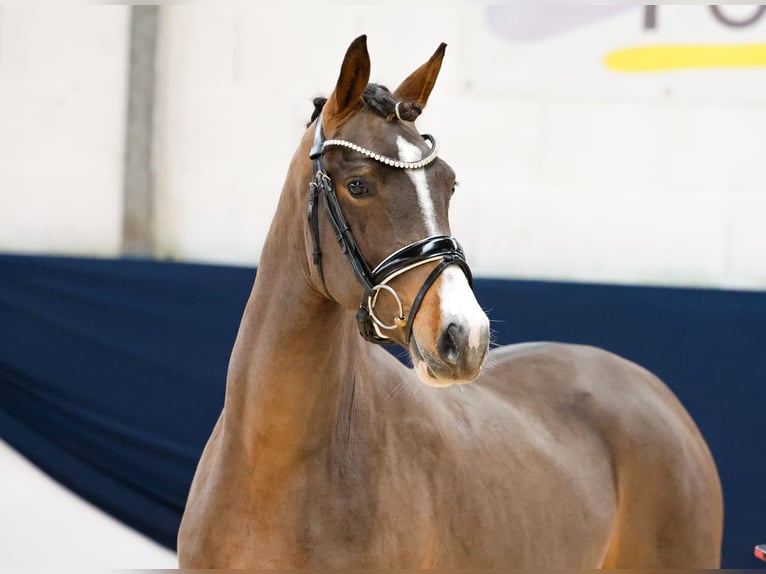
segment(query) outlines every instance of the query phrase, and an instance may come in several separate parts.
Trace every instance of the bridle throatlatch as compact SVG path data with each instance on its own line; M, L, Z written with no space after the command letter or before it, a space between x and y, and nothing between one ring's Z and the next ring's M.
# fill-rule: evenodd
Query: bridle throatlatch
M313 263L317 268L324 292L330 298L325 283L321 258L318 203L321 199L323 206L341 249L346 256L356 276L365 289L356 317L359 330L365 340L378 344L391 344L396 342L383 333L400 328L405 329L405 341L409 343L413 322L424 297L443 270L450 265L458 265L464 272L472 288L472 275L461 246L455 238L447 236L433 236L417 241L393 252L372 270L364 257L343 214L332 180L323 169L322 154L328 147L337 146L346 147L391 167L401 169L419 169L431 163L437 156L438 147L435 139L429 135L422 136L430 144L431 152L424 158L415 162L406 162L384 156L345 140L325 140L322 125L322 114L317 117L313 144L310 154L313 164L313 179L310 184L308 220L313 242ZM418 292L406 317L400 297L388 283L397 276L422 265L439 261L428 276ZM386 291L397 302L398 314L389 325L376 316L374 309L381 291Z

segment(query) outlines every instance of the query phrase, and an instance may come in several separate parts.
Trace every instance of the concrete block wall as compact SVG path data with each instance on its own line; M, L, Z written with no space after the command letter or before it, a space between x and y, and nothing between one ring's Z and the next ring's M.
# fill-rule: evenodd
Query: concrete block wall
M162 6L156 123L157 221L158 257L256 265L290 159L311 111L311 97L331 91L347 44L359 33L368 33L373 79L393 87L446 40L449 46L442 73L419 127L439 137L443 157L454 166L462 183L452 205L453 231L464 243L476 273L487 276L766 289L766 161L766 71L763 67L695 69L632 73L611 69L605 64L607 54L628 47L668 45L751 45L765 42L766 14L747 26L727 26L706 6L659 6L649 27L644 6L567 8L421 4L363 5L323 2L302 5L239 3ZM66 183L67 194L98 217L73 214L65 232L60 229L61 204L47 198L55 195L46 177L63 172L62 160L53 149L25 150L18 166L35 158L39 171L29 178L23 169L0 170L0 198L8 198L13 208L0 214L0 248L109 254L117 251L114 210L119 207L119 94L102 92L88 107L105 109L98 125L79 115L69 153L84 159L92 149L82 136L90 130L103 135L94 162L80 163ZM124 6L90 6L115 29L86 20L68 24L91 29L75 36L80 44L95 35L85 52L94 61L86 74L72 66L64 76L106 79L124 69ZM719 10L732 21L745 22L759 7L730 5ZM42 217L26 197L46 198L60 213ZM9 84L7 64L0 64L0 102ZM84 169L94 163L102 196L89 191L94 176ZM32 43L39 52L51 44L51 30ZM0 142L0 151L19 153L12 138ZM41 233L16 231L22 218ZM109 29L110 48L93 48ZM8 9L0 24L5 31L14 17ZM0 117L18 116L3 104ZM16 40L0 31L3 47ZM15 123L11 132L21 133L27 124ZM14 60L5 47L2 61Z

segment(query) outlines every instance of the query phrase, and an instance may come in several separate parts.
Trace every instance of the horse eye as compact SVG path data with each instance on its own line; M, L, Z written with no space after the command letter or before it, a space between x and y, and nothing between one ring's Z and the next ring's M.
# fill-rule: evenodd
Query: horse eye
M357 179L349 181L346 186L351 195L356 197L364 195L368 192L367 188L363 181Z
M460 185L460 182L456 181L453 184L451 192L451 195L454 195L455 192Z

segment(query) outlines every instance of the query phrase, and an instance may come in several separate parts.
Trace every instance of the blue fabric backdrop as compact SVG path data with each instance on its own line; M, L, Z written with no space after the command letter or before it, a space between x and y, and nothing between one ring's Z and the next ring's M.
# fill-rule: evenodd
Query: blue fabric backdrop
M57 480L121 520L172 549L187 492L199 454L222 406L227 361L256 270L248 268L122 260L100 260L0 255L0 436ZM490 310L499 343L538 340L556 340L597 345L628 357L653 371L670 385L692 414L710 444L722 478L726 507L724 567L755 568L762 564L752 556L753 544L766 542L766 404L762 398L766 380L766 293L634 287L478 279L475 286L481 304Z

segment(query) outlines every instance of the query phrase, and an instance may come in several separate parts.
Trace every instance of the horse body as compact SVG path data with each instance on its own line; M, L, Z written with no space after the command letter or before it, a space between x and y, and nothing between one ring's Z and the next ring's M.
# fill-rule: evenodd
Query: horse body
M355 279L337 254L327 253L324 292L310 263L310 234L305 221L305 197L312 173L308 155L313 135L307 131L293 159L231 357L224 408L199 463L179 533L179 561L182 568L411 567L549 567L554 568L661 567L710 568L718 566L721 534L721 494L714 463L698 430L675 397L657 378L633 363L595 348L548 343L517 345L493 350L474 384L433 389L422 384L451 377L433 357L440 354L460 382L473 367L451 359L456 346L461 352L478 331L461 327L468 335L460 341L456 327L439 327L434 315L448 297L440 279L429 291L414 327L410 350L421 367L417 375L381 349L361 339L353 316ZM409 297L429 273L418 267L391 282ZM339 99L347 65L359 66L359 41L349 49L336 91L327 106ZM374 238L360 242L367 253L375 251ZM432 351L425 341L432 331L439 342ZM332 245L333 233L324 230L324 245ZM434 71L426 66L417 71L431 79ZM343 211L361 208L348 200Z

